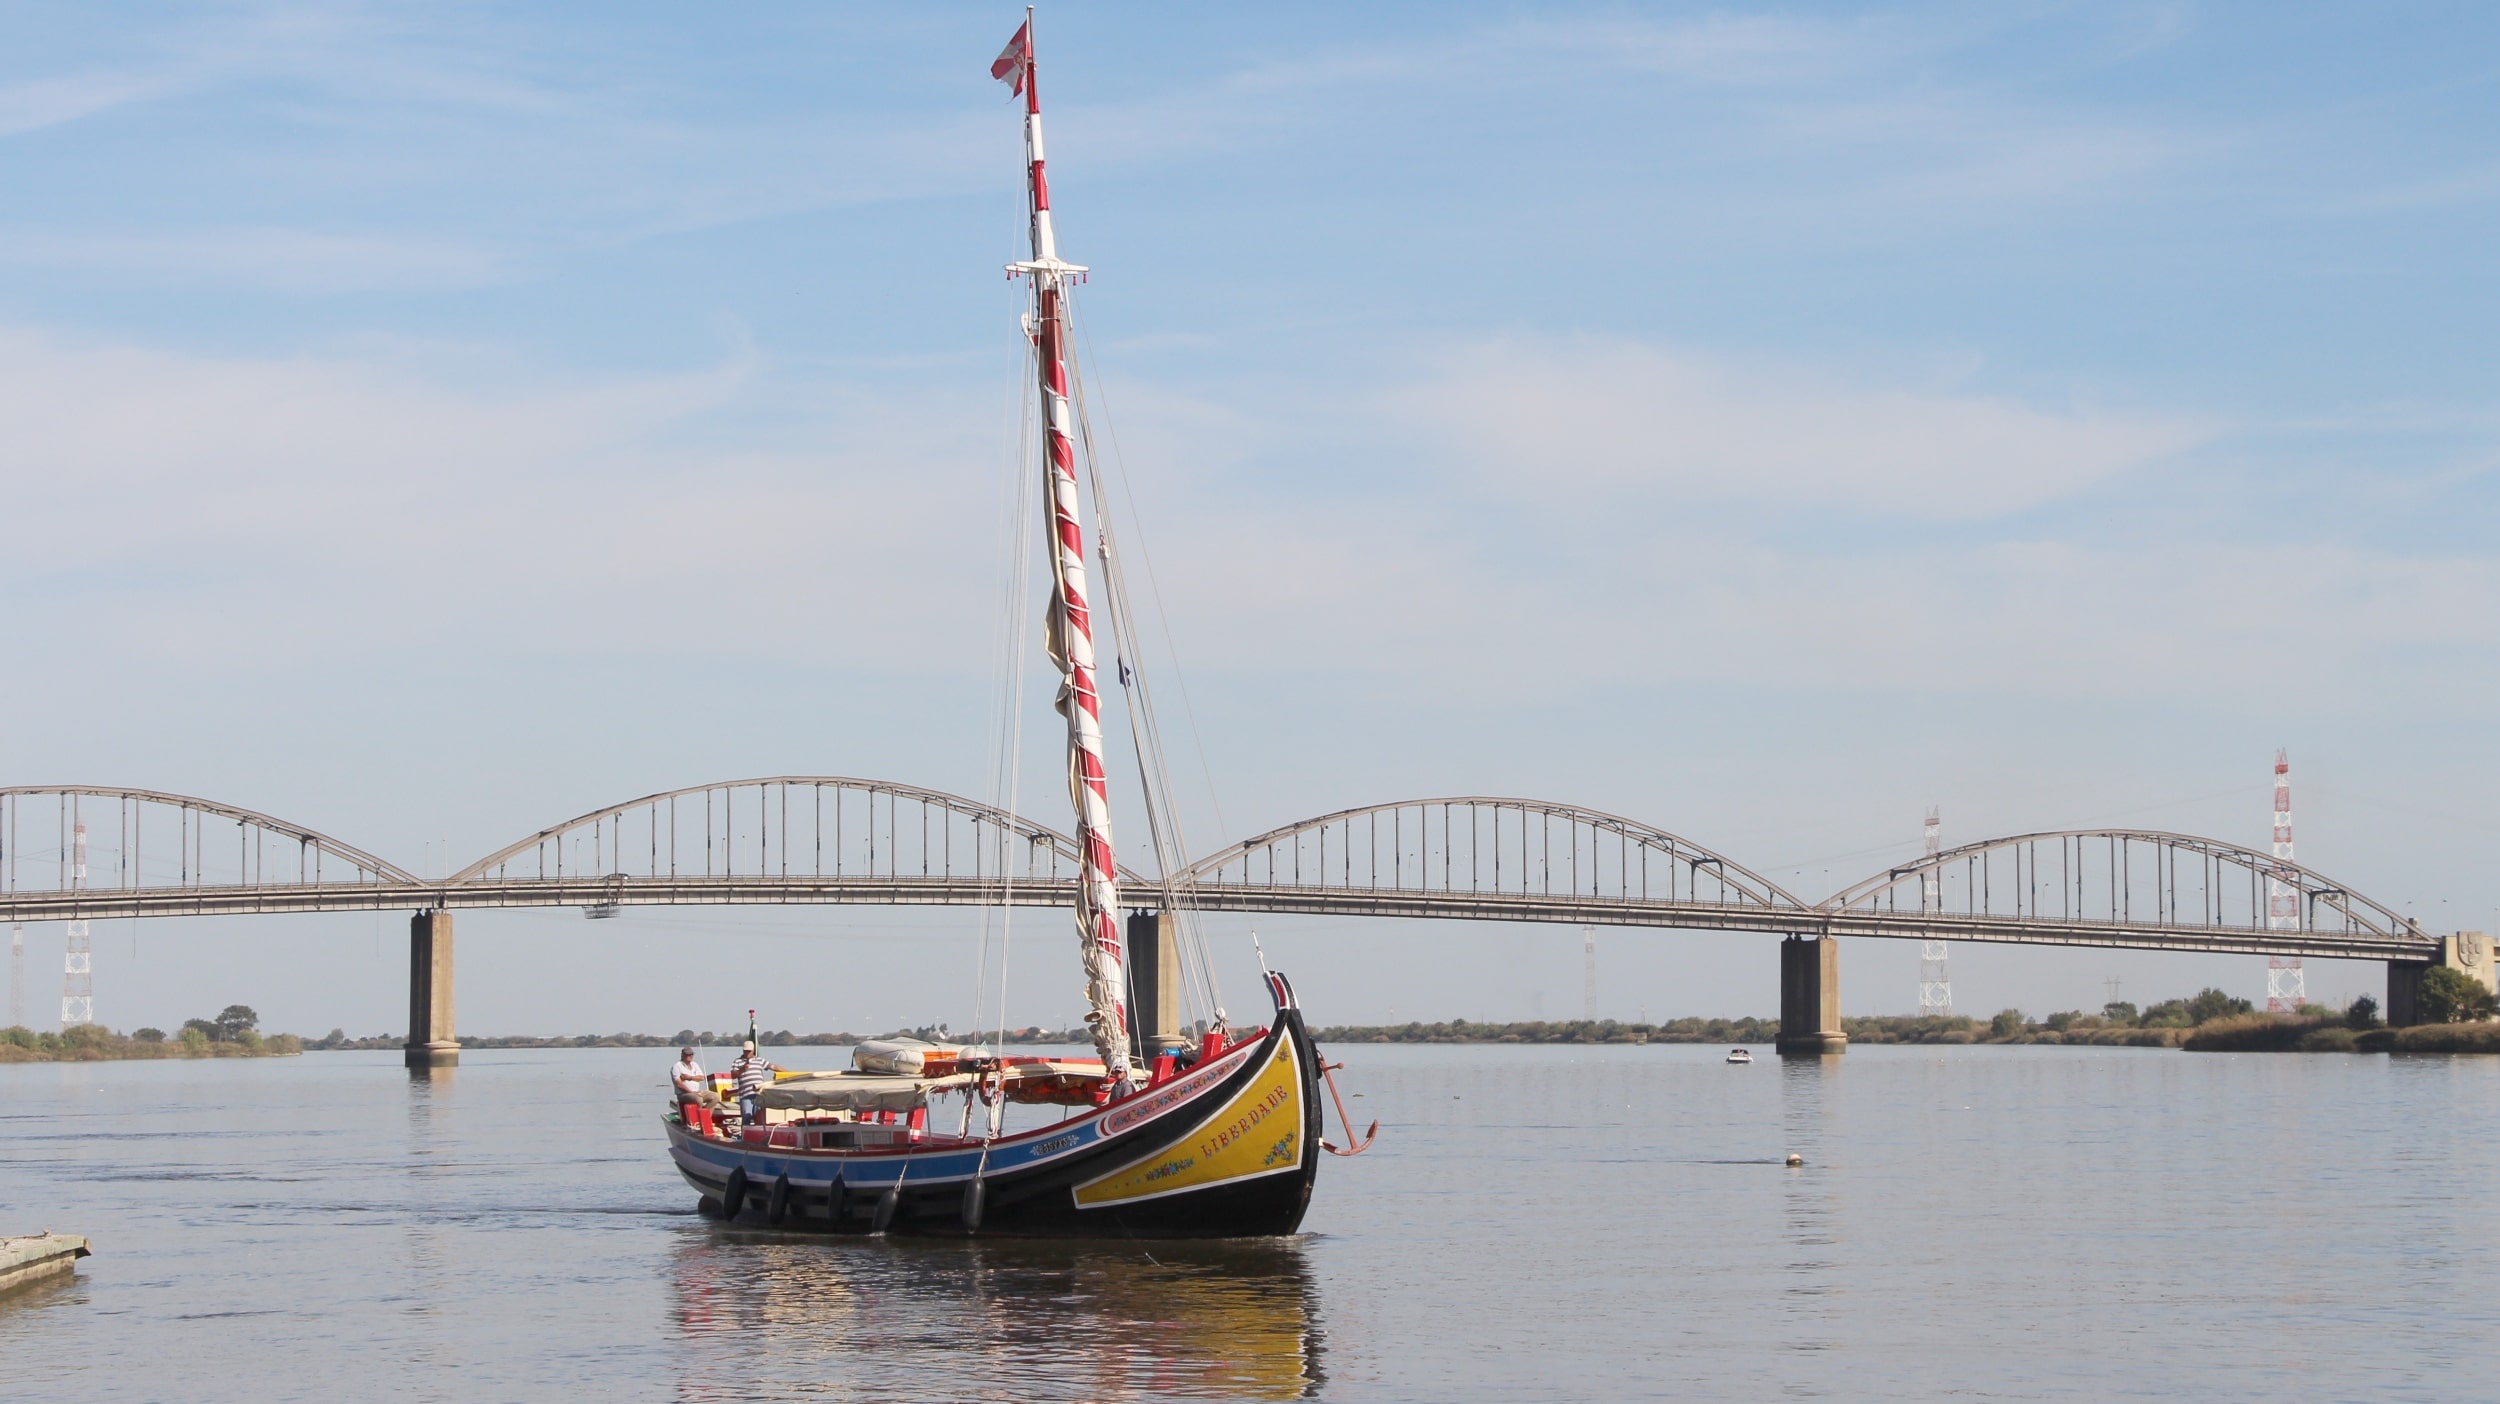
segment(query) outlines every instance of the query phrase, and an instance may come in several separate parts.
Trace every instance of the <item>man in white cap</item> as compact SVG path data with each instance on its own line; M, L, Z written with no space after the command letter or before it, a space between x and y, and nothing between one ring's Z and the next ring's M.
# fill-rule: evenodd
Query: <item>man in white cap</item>
M773 1074L781 1071L776 1065L761 1057L753 1040L746 1040L742 1047L742 1053L731 1069L740 1106L743 1124L750 1127L761 1125L760 1091L773 1081Z
M676 1089L684 1124L708 1137L717 1135L710 1108L712 1099L707 1077L696 1059L695 1049L690 1046L681 1049L681 1059L672 1069L672 1081Z

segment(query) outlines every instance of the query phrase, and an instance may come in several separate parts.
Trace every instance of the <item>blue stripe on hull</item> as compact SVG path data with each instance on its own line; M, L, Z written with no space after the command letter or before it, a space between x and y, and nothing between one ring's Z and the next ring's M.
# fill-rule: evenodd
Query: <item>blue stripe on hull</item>
M667 1120L672 1159L697 1192L716 1202L733 1172L743 1169L748 1191L740 1218L765 1218L771 1205L787 1203L789 1227L859 1234L882 1222L898 1233L963 1233L971 1204L966 1189L977 1173L987 1186L981 1236L1201 1238L1288 1234L1296 1231L1308 1202L1320 1155L1317 1128L1318 1061L1296 1009L1284 1002L1267 1036L1177 1080L1066 1122L991 1145L985 1167L980 1146L885 1152L774 1150L706 1140ZM1169 1144L1252 1081L1288 1039L1299 1069L1305 1115L1303 1153L1295 1170L1225 1181L1131 1202L1079 1207L1072 1198L1074 1186ZM789 1181L786 1201L775 1190L785 1174Z
M714 1193L732 1170L743 1165L750 1182L762 1186L786 1174L795 1188L826 1192L837 1179L854 1190L880 1189L901 1182L909 1186L961 1184L977 1176L990 1181L1081 1155L1101 1144L1103 1122L1124 1104L1116 1104L1070 1123L991 1144L985 1165L980 1147L871 1154L833 1152L801 1153L755 1149L695 1136L674 1120L664 1119L673 1157L690 1182L702 1193ZM1266 1039L1227 1054L1191 1076L1198 1084L1151 1118L1158 1122L1219 1092L1254 1064L1252 1056L1269 1045Z

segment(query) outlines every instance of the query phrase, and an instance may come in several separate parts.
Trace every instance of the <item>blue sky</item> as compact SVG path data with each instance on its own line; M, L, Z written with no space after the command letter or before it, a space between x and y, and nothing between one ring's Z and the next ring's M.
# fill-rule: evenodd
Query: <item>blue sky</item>
M1097 270L1084 301L1096 388L1118 435L1214 785L1190 800L1198 847L1341 806L1447 792L1531 793L1638 815L1821 894L1914 849L1924 806L1944 806L1947 838L2114 822L2263 841L2272 748L2292 747L2304 860L2441 928L2500 922L2488 863L2500 567L2494 556L2500 19L2465 6L1439 6L1046 10L1043 78L1064 247ZM845 772L983 792L1014 435L1018 124L984 68L1019 16L1002 7L12 7L0 83L0 499L12 520L0 774L184 790L286 816L421 867L633 794L747 774ZM474 1031L726 1024L767 968L817 970L827 991L789 1024L938 1019L969 1000L967 915L684 913L587 925L570 915L463 917L462 1024ZM399 936L370 917L100 931L98 1017L125 1027L243 998L286 1027L401 1028ZM1576 932L1270 922L1261 933L1324 1016L1577 1013ZM2068 1007L2216 982L2260 994L2259 962L1972 948L1955 957L1964 1007ZM1769 1011L1773 953L1752 937L1607 936L1608 1013ZM1908 1007L1916 952L1853 944L1843 991L1853 1011ZM1026 994L1039 1018L1073 1005L1073 963ZM2312 991L2359 993L2374 969L2325 966Z

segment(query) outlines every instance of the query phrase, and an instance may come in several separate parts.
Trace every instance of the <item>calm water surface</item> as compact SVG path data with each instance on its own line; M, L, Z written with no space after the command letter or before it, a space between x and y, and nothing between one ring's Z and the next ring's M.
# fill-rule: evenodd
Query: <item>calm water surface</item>
M1372 1153L1326 1164L1304 1236L1277 1244L997 1244L837 1240L727 1230L696 1216L654 1124L667 1051L472 1052L457 1073L412 1082L390 1054L327 1053L282 1060L0 1067L0 1228L86 1232L97 1248L76 1282L0 1302L0 1380L11 1398L162 1400L1495 1398L2488 1399L2500 1394L2500 1059L2244 1056L2049 1048L1860 1048L1832 1061L1726 1067L1717 1048L1345 1047L1357 1117L1384 1123Z

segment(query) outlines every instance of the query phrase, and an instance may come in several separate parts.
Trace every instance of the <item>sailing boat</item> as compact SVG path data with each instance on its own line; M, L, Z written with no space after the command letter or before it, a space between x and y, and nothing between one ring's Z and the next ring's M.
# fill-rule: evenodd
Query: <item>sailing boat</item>
M1062 675L1055 706L1066 722L1068 765L1081 869L1074 902L1096 1059L1007 1057L981 1049L899 1041L863 1043L842 1072L787 1074L760 1092L761 1115L729 1140L668 1116L671 1157L710 1213L837 1231L1169 1238L1292 1234L1308 1206L1322 1149L1318 1088L1325 1072L1285 976L1264 973L1275 1014L1266 1027L1237 1034L1217 1015L1193 1041L1178 1036L1173 985L1179 963L1170 913L1131 919L1146 946L1132 997L1123 947L1077 469L1067 293L1086 270L1058 257L1046 181L1030 12L990 71L1023 98L1031 258L1008 267L1030 285L1026 321L1037 377L1044 520L1052 567L1045 650ZM1065 1106L1074 1113L1055 1123L1007 1135L1003 1112L1012 1103ZM965 1098L957 1135L930 1129L931 1104L955 1095ZM1116 601L1116 563L1106 548L1105 573ZM1142 1012L1148 1042L1137 1043L1131 1012Z

